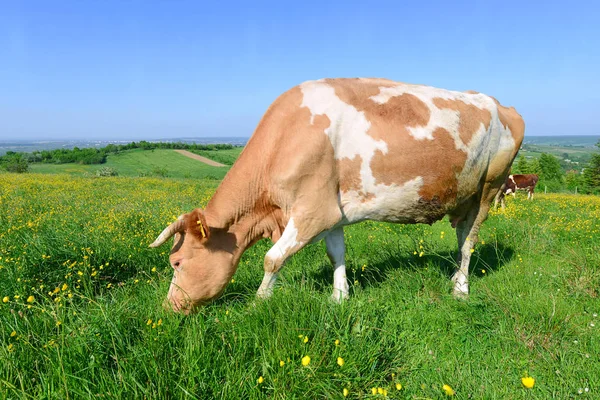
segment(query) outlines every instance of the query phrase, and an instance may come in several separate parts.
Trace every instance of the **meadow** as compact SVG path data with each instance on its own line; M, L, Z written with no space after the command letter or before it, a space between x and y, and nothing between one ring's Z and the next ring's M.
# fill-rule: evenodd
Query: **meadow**
M94 175L97 170L106 167L114 169L119 176L138 177L149 177L156 176L174 178L198 178L219 180L223 178L228 171L228 167L213 167L189 158L169 149L141 150L126 151L108 156L106 163L97 165L85 165L72 163L58 164L36 163L30 165L30 170L35 173L58 174L62 173L77 176L85 176ZM211 151L198 152L198 154L213 158L216 153L224 152L230 159L234 153L239 155L240 150L236 149L229 150Z
M168 261L169 246L147 248L162 229L180 214L205 205L218 185L218 180L119 177L96 178L57 174L0 174L0 399L148 398L235 399L289 398L504 399L600 398L600 267L600 197L541 193L530 203L522 196L508 198L506 211L496 210L484 224L471 263L471 295L465 302L452 298L450 279L457 247L454 231L446 219L433 225L401 225L367 222L346 228L347 262L351 298L340 305L331 303L332 271L322 243L312 244L290 259L272 298L261 302L253 296L262 279L262 260L271 243L265 239L247 251L223 297L192 316L177 315L161 308L172 274ZM533 389L522 386L524 375L536 379Z

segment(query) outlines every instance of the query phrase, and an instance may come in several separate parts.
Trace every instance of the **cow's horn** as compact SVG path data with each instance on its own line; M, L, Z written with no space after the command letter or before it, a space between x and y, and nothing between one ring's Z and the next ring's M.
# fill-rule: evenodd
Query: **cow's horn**
M166 228L162 231L155 241L149 246L154 248L159 246L166 242L166 241L176 233L184 231L186 226L186 220L183 218L181 218L171 224Z

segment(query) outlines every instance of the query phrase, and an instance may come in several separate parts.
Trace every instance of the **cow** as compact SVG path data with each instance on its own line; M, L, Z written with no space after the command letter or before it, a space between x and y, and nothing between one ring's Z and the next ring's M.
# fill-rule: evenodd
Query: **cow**
M539 179L538 175L534 174L510 174L505 181L495 200L494 208L497 208L497 204L500 200L502 209L505 209L505 195L512 194L515 199L517 190L527 190L528 194L527 200L533 200L534 191Z
M495 98L473 91L461 92L376 78L334 78L305 82L283 93L269 106L239 157L223 179L204 209L196 208L184 214L163 230L150 246L156 247L175 237L169 258L174 273L164 305L186 314L217 298L232 279L242 254L260 239L269 237L274 243L264 256L264 275L256 297L266 298L271 295L279 273L286 260L307 245L324 239L328 256L333 266L333 299L339 303L350 295L345 266L344 226L368 220L408 224L424 223L431 224L447 215L457 235L459 250L457 269L452 278L454 295L459 298L469 296L468 273L471 251L477 240L479 228L487 217L491 202L504 182L524 137L525 122L513 107L503 107Z

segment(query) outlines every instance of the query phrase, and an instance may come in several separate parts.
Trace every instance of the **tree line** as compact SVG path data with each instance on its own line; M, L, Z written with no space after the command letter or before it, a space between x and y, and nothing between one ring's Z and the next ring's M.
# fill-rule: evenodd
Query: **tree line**
M511 170L512 174L537 174L540 179L537 187L540 189L546 189L551 192L572 191L587 194L600 194L600 153L594 153L588 165L584 167L582 171L563 168L558 158L548 153L542 153L540 157L528 160L522 155L518 157ZM600 150L600 141L596 145Z
M47 163L62 164L66 163L89 164L104 164L109 154L115 154L124 151L136 149L150 150L159 149L209 150L218 150L231 149L235 146L228 144L201 144L177 142L160 142L136 141L125 144L110 144L101 148L82 148L76 147L70 149L41 150L28 153L8 151L4 156L0 156L0 165L4 169L10 172L27 172L29 163Z

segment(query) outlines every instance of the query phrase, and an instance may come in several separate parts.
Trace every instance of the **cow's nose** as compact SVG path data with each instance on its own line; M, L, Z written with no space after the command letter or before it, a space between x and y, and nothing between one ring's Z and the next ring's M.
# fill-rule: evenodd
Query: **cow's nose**
M178 269L181 265L182 263L182 259L177 259L179 260L174 260L171 264L174 269Z

